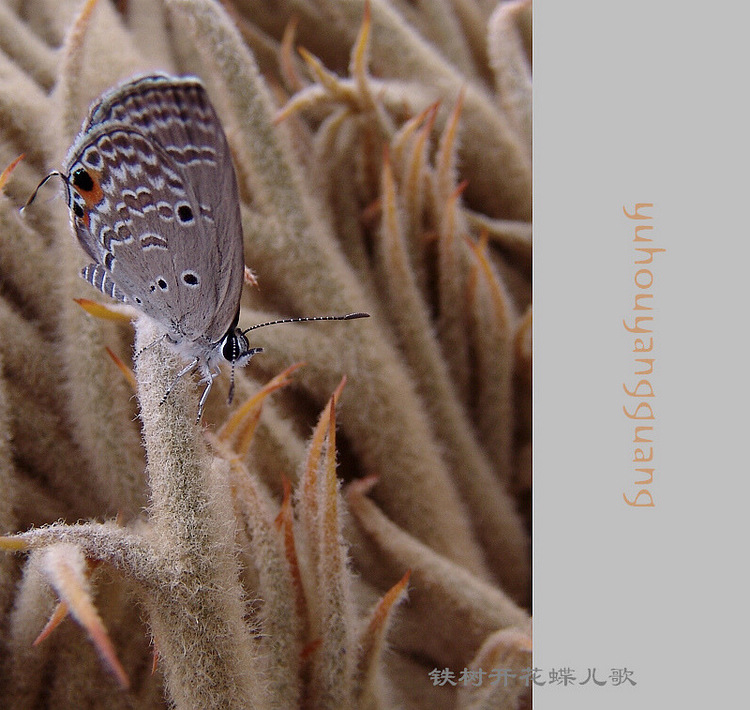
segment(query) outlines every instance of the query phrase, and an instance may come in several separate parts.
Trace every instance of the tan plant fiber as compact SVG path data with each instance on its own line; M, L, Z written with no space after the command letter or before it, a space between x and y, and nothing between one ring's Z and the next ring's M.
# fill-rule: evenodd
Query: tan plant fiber
M531 6L529 2L362 0L128 0L0 0L0 509L0 707L21 710L52 708L323 709L530 708L530 657L531 316ZM85 258L71 231L59 180L51 180L22 214L18 211L43 177L60 166L91 102L111 86L151 70L202 78L227 133L239 184L247 275L239 326L287 317L369 312L369 319L252 330L251 345L265 349L237 373L233 404L228 405L229 371L216 379L201 424L195 422L200 388L188 375L171 385L184 364L148 320L97 293L77 276ZM492 670L516 682L491 683Z

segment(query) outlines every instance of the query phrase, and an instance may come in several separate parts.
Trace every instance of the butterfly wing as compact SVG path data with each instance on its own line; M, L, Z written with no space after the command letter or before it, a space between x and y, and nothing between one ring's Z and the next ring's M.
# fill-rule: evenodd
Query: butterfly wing
M179 79L158 75L136 80L105 94L91 109L82 131L66 159L69 204L76 233L83 248L106 273L94 285L114 282L125 299L165 326L174 341L201 340L214 344L224 336L238 310L243 281L244 263L238 193L228 145L223 130L203 88L198 79ZM98 272L89 268L91 278Z

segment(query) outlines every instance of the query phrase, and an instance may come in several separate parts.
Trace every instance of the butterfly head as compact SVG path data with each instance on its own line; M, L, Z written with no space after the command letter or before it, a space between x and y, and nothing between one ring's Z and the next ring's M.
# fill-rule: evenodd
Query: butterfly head
M219 343L221 356L231 365L231 376L228 400L231 404L234 392L234 376L235 368L245 366L252 356L260 352L264 349L260 347L250 348L248 339L243 331L236 326L239 318L239 310L230 327L223 338Z
M250 348L248 339L241 329L237 327L232 327L226 334L221 342L221 353L224 359L234 366L244 366L254 354L262 351L261 347Z

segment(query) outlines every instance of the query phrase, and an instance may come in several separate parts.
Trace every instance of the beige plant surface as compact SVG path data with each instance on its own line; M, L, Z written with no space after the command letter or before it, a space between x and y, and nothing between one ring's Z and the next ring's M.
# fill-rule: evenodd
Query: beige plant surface
M530 706L531 259L531 3L478 0L236 0L221 3L210 0L0 0L0 169L0 307L0 646L0 706L14 709L57 708L517 708ZM147 320L121 311L77 276L86 258L72 234L58 179L49 181L22 215L18 212L43 176L60 167L92 100L133 75L155 71L202 78L229 138L240 190L245 257L257 280L244 288L240 327L282 317L369 312L368 320L281 326L253 331L251 345L265 348L236 377L234 403L228 405L229 373L217 378L200 425L195 422L200 387L186 376L164 397L184 364Z

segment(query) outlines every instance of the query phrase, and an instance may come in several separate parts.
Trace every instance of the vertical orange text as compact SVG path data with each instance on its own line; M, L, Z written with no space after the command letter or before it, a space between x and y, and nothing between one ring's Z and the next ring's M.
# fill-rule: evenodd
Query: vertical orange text
M654 376L657 365L654 297L655 271L655 256L666 251L663 247L656 246L652 211L654 203L637 203L632 207L623 206L623 212L630 221L633 250L632 289L633 299L631 312L622 322L630 338L633 370L622 384L625 400L622 410L632 433L631 459L629 464L632 471L627 488L622 494L625 503L632 508L652 508L656 505L654 495L655 465L655 452L656 446L654 434L657 418L657 395L654 385Z

